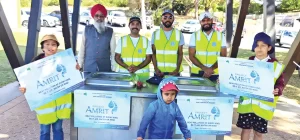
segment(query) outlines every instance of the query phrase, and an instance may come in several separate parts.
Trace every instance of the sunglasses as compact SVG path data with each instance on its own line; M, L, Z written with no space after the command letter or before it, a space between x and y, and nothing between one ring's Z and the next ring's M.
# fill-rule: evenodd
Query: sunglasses
M165 20L169 19L172 20L173 18L173 16L163 16L164 21Z
M105 16L96 14L96 15L93 16L96 18L105 18Z

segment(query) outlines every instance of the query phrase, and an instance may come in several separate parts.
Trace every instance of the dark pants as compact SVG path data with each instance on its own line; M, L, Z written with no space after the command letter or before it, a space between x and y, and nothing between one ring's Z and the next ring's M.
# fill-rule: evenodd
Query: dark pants
M203 77L204 73L204 71L199 71L199 73L197 74L191 73L191 77ZM213 82L214 82L218 79L219 75L211 75L208 79L212 81Z
M170 75L169 72L165 72L162 74L166 75ZM176 74L178 75L174 75L176 76L180 76L180 73ZM155 72L154 75L155 76L157 76ZM173 75L172 74L172 76L173 76Z

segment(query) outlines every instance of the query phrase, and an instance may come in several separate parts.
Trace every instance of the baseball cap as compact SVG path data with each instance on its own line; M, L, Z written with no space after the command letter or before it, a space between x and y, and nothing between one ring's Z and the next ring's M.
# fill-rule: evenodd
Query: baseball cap
M164 10L163 14L162 12L162 16L168 13L168 14L172 14L170 15L174 16L174 14L172 10L168 9L166 10Z
M167 91L174 90L178 92L179 92L179 90L175 84L176 83L171 82L167 82L169 83L164 84L162 88L160 89L164 92Z
M212 18L214 17L208 12L204 12L200 14L199 19L200 21L204 19L205 18L213 19Z
M141 19L138 17L131 17L129 21L129 24L134 21L138 21L141 25Z

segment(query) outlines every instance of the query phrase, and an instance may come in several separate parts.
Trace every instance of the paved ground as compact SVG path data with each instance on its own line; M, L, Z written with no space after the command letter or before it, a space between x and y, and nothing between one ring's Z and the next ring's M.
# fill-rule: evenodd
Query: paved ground
M30 111L27 103L23 95L21 95L5 104L0 107L0 139L7 140L34 140L38 139L39 133L39 127L38 122L36 118L35 113ZM270 122L268 129L269 129L269 133L266 135L264 140L300 140L300 106L295 101L288 99L284 98L280 98L280 102L278 103L278 107L276 111L274 120ZM235 111L234 114L232 129L232 136L226 136L224 140L236 140L241 139L239 135L241 130L235 126L238 114ZM12 83L7 86L0 88L1 95L6 94L8 91L12 96L21 94L18 91L18 83ZM70 138L70 121L68 120L63 123L64 128L65 138L67 140L71 139Z

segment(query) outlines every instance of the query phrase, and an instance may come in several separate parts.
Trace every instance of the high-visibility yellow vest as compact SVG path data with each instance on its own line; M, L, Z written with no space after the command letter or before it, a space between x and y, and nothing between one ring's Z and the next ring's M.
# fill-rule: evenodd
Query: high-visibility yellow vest
M154 43L156 50L156 55L157 65L158 69L162 72L172 72L177 69L178 55L178 51L180 40L180 31L176 29L173 29L169 41L167 38L163 30L163 29L160 28L154 32L154 36L155 40ZM183 70L182 66L180 66L180 68L179 72L182 72Z
M146 58L146 52L148 45L149 41L146 37L142 36L139 37L139 40L136 47L134 47L134 45L129 35L121 37L121 45L122 49L121 53L121 57L124 63L128 65L128 66L132 65L137 66L143 62ZM140 77L147 77L147 79L150 75L149 74L149 65L148 65L143 68L136 71L135 74L136 74ZM119 72L129 73L127 72L129 71L121 66L119 66Z
M222 39L221 32L215 31L213 31L212 36L210 40L208 40L203 31L197 31L195 34L195 42L196 46L195 48L196 52L195 56L197 60L205 66L208 67L210 67L217 62L217 59L220 55L222 44ZM191 68L191 73L196 74L198 74L201 69L195 65L193 64ZM214 69L214 75L218 75L218 69Z
M274 101L272 102L265 101L247 97L241 96L240 99L238 107L238 113L244 114L247 113L254 113L258 116L265 119L266 120L272 120L273 116L276 106L279 96L275 96ZM282 72L284 68L284 66L275 61L274 64L274 68L275 74L274 83L278 79Z
M45 124L45 125L54 123L59 119L68 119L70 118L72 103L72 93L69 93L59 98L44 105L40 107L35 110L37 114L37 118L40 124Z

